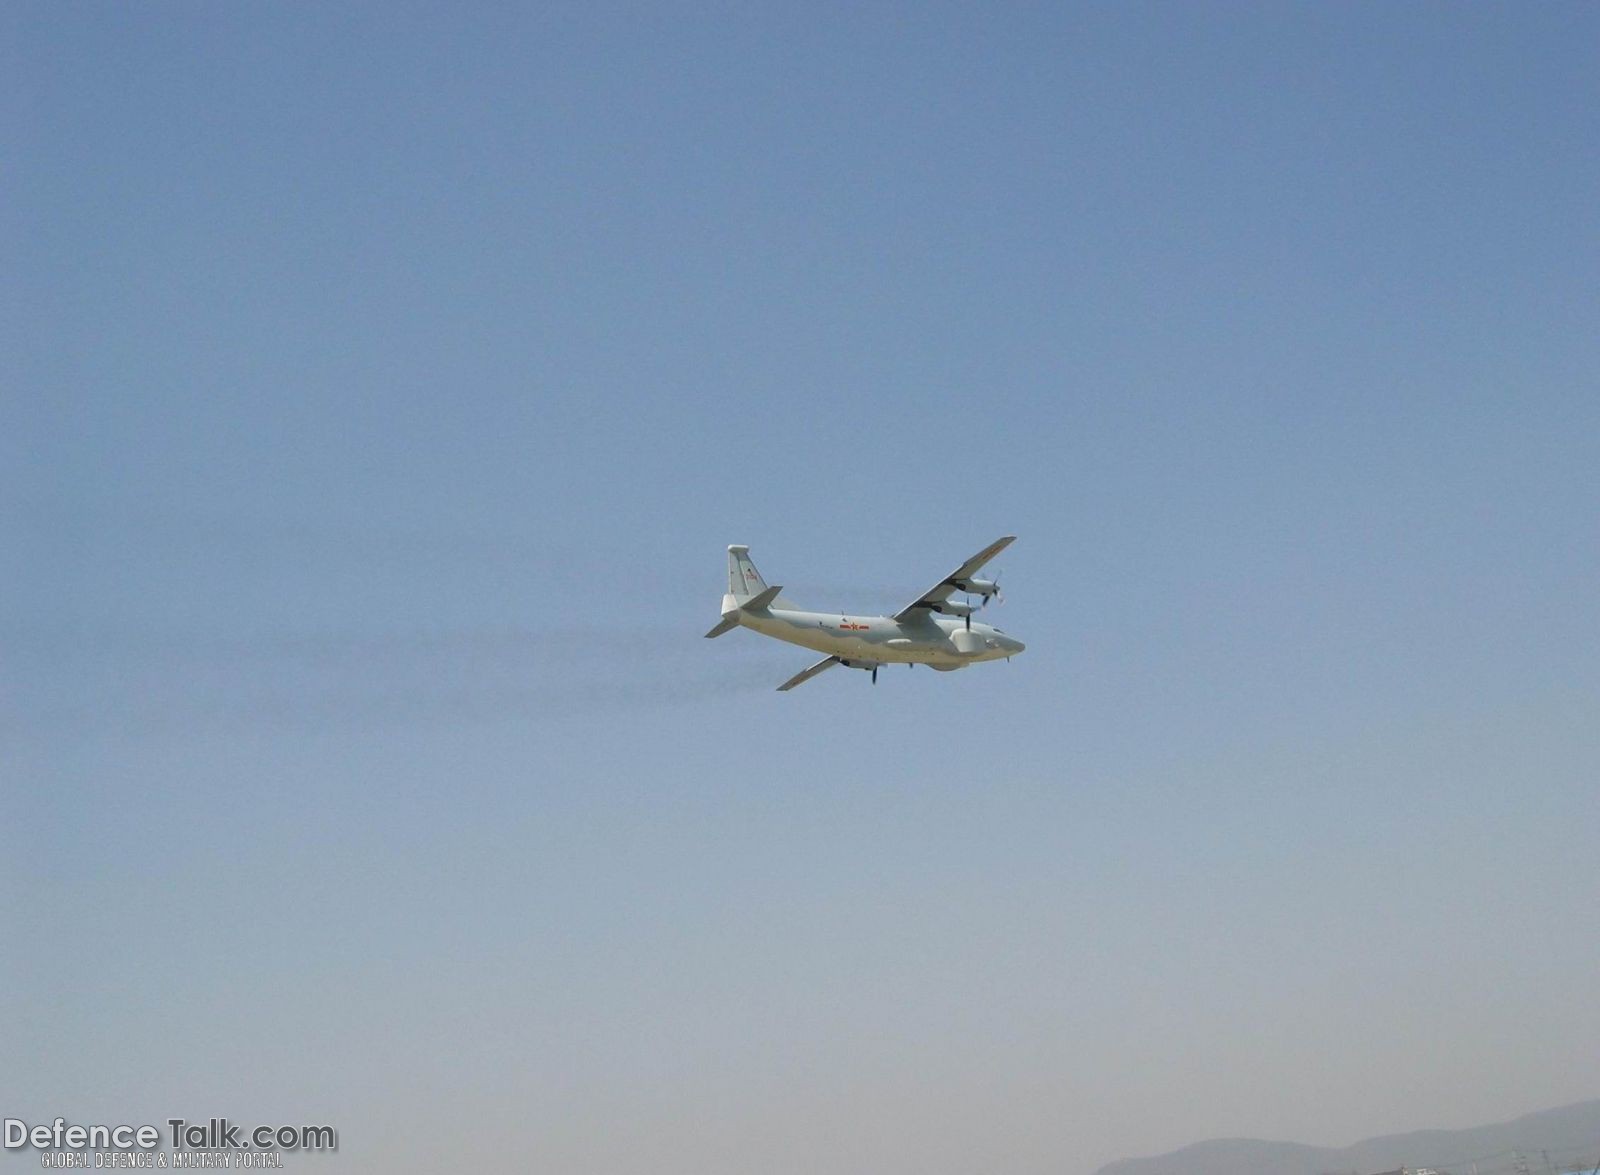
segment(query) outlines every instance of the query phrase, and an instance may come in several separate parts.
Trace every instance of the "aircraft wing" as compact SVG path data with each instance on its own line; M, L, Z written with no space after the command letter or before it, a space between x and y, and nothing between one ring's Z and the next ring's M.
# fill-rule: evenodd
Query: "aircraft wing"
M835 664L839 663L839 657L829 656L815 663L791 678L776 689L780 691L787 691L801 684Z
M895 620L908 620L927 615L931 605L944 602L957 590L953 581L968 579L973 576L1002 550L1015 540L1015 535L1000 538L966 561L937 584L894 615Z

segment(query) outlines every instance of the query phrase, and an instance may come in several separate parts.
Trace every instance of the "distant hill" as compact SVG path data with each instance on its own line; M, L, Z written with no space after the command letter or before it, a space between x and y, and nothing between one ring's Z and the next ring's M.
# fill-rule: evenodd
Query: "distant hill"
M1369 1139L1341 1149L1249 1139L1222 1139L1198 1143L1162 1156L1118 1160L1101 1168L1097 1175L1371 1175L1400 1168L1432 1167L1456 1175L1470 1175L1475 1162L1480 1175L1495 1175L1514 1171L1513 1150L1521 1153L1532 1175L1549 1175L1541 1152L1546 1150L1556 1171L1587 1158L1591 1166L1600 1156L1600 1099L1524 1116L1508 1122L1457 1130L1428 1130Z

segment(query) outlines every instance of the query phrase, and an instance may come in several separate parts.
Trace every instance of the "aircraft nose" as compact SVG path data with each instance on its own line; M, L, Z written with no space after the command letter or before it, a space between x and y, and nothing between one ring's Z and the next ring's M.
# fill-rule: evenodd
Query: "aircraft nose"
M1016 654L1025 650L1026 646L1023 642L1013 639L1009 641L1011 654Z

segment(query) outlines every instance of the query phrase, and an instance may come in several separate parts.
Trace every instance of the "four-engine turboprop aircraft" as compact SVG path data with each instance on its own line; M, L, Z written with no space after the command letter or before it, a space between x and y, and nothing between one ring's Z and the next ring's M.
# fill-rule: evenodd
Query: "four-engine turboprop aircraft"
M740 626L828 655L776 688L784 692L837 664L870 671L875 684L879 666L889 663L926 664L939 671L954 671L973 663L1008 658L1023 651L1026 646L991 625L973 622L971 615L999 594L998 582L976 578L976 573L1016 537L1006 536L989 545L893 616L852 616L839 613L806 611L781 596L781 587L769 587L751 563L747 545L729 545L729 593L723 597L721 621L704 635L711 639ZM952 598L956 593L981 597L982 603L961 602Z

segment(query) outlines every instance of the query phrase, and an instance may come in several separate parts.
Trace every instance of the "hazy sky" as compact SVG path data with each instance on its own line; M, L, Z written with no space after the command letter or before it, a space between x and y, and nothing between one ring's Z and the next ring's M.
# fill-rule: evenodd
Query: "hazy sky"
M431 1172L461 1165L582 1173L1061 1173L1222 1134L1340 1144L1383 1131L1470 1124L1600 1095L1600 620L1600 10L1591 4L593 6L5 4L0 502L7 569L0 655L0 1108L29 1120L333 1122L344 1149L302 1168ZM802 603L889 611L1004 532L1002 626L1029 644L1021 659L962 672L831 673L788 695L772 689L812 657L743 631L711 643L730 541Z

